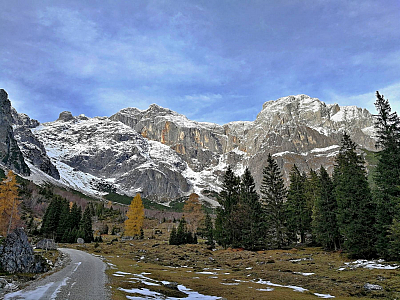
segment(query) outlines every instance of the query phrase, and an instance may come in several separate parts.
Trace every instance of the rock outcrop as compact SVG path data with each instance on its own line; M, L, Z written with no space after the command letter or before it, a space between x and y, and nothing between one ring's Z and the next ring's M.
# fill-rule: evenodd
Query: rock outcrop
M5 167L10 169L19 174L26 175L30 175L30 170L25 161L22 153L20 149L14 136L13 127L12 129L13 121L11 108L11 104L8 98L8 95L4 89L0 89L0 163Z
M74 118L71 112L67 111L63 111L65 112L61 112L58 119L56 120L59 121L66 122L74 119Z
M254 122L233 122L223 125L192 121L180 114L154 104L146 110L127 108L120 111L109 118L105 117L88 118L83 115L74 117L70 112L62 112L57 121L43 124L31 130L33 134L51 155L51 161L60 172L60 182L85 192L101 195L105 192L98 188L106 185L119 192L132 196L139 192L145 197L159 201L167 201L194 192L202 196L203 190L220 191L222 175L229 164L237 174L241 175L246 167L250 168L258 188L262 179L262 171L269 153L277 160L286 179L288 179L290 170L295 163L302 172L319 168L322 164L328 171L332 171L335 156L338 151L342 135L345 130L362 149L375 150L373 117L367 110L351 106L330 105L305 95L285 97L264 103L261 111ZM18 139L22 146L28 136L24 139ZM35 161L27 153L23 153L31 161ZM36 145L31 140L28 145Z
M14 128L14 136L21 151L25 160L43 172L58 180L60 179L60 175L57 169L53 164L47 154L44 146L32 132L32 130L40 125L39 121L32 119L30 119L28 115L24 114L20 114L13 108L11 108L12 119L12 123Z
M232 122L221 126L217 124L191 121L184 116L172 111L153 104L146 110L141 110L134 108L126 108L111 116L112 120L120 121L134 129L144 137L169 146L182 158L195 173L214 173L216 180L219 176L221 169L224 165L231 164L238 174L248 165L256 181L257 187L261 184L262 170L265 165L268 153L273 154L278 161L286 179L294 163L303 171L319 168L323 164L329 171L333 168L334 157L344 131L348 132L353 140L363 148L374 151L375 145L373 123L373 117L367 110L351 106L328 105L316 98L312 98L306 95L298 95L285 97L264 103L263 108L254 122ZM198 174L204 179L204 175Z
M28 240L26 233L21 229L16 229L13 233L9 234L0 247L0 268L5 271L12 274L15 273L39 273L47 271L48 267L44 259L39 255L35 255L33 249Z
M57 245L54 241L53 239L47 239L45 238L41 240L36 244L36 248L38 249L51 250L57 250Z

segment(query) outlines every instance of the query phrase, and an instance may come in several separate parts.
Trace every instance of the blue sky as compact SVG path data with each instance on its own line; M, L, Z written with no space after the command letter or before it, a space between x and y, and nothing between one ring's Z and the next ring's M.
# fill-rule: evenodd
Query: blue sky
M0 12L0 87L7 91L14 107L41 122L56 120L61 111L68 110L77 115L82 113L88 116L109 116L126 106L146 109L152 102L167 107L198 121L207 121L221 124L238 120L254 120L264 102L288 95L306 94L326 102L365 107L373 111L374 94L377 89L388 98L394 110L400 112L400 1L342 0L263 0L150 1L104 0L98 1L14 0L2 2Z

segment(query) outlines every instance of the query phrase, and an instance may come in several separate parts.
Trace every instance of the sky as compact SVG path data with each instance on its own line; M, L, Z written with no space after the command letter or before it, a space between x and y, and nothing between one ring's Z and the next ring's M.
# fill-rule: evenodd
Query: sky
M55 121L61 111L71 111L73 115L110 116L126 106L145 109L152 103L169 108L194 120L223 124L231 121L254 120L266 101L290 95L305 94L331 104L356 105L375 113L374 103L377 90L389 100L393 110L400 112L400 1L396 0L278 0L185 0L110 0L88 1L60 0L3 1L0 6L0 87L6 90L13 105L18 111L42 122Z

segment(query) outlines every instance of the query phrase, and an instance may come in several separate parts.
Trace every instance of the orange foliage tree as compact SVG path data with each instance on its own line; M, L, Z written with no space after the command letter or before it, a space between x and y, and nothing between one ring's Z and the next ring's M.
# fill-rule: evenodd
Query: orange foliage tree
M183 209L184 214L185 218L189 225L189 226L193 232L196 232L198 227L199 227L200 222L204 219L204 213L200 202L199 197L196 193L192 193L189 197L189 198L185 203Z
M10 170L7 174L7 176L0 185L0 231L2 235L9 234L11 230L15 228L17 224L20 219L19 211L19 207L21 202L18 195L18 188L15 174Z
M139 235L140 233L140 229L141 229L143 225L144 215L144 207L141 198L140 194L137 194L133 199L128 209L127 216L127 220L125 220L124 227L125 225L125 230L124 234L127 236L132 236Z

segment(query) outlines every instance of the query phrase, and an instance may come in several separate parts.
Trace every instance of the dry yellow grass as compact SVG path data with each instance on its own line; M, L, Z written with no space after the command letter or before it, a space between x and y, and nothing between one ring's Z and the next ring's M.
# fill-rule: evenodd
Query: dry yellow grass
M133 274L150 273L147 277L160 281L176 282L205 295L213 295L230 299L319 299L314 293L334 295L338 299L370 299L374 298L389 299L400 299L400 270L383 270L359 268L338 271L349 261L344 254L324 251L320 248L312 248L285 250L272 250L256 252L218 249L214 251L208 250L205 244L175 246L169 245L167 241L168 235L165 231L162 235L157 235L155 239L146 240L119 241L112 244L102 243L95 249L94 244L84 246L84 250L104 256L105 261L113 265L107 272L109 276L113 294L113 299L127 299L125 295L138 296L124 292L118 288L145 288L170 296L179 297L178 291L162 286L146 286L142 283L131 279L131 275L114 276L116 271L120 271ZM278 287L257 283L260 279L285 286L296 286L309 290L302 293L286 287ZM364 288L365 283L381 285L384 290L368 291ZM147 229L144 236L151 236L153 231ZM273 291L259 291L267 288L273 288ZM304 273L315 273L306 277ZM201 273L199 272L212 272L213 274Z

